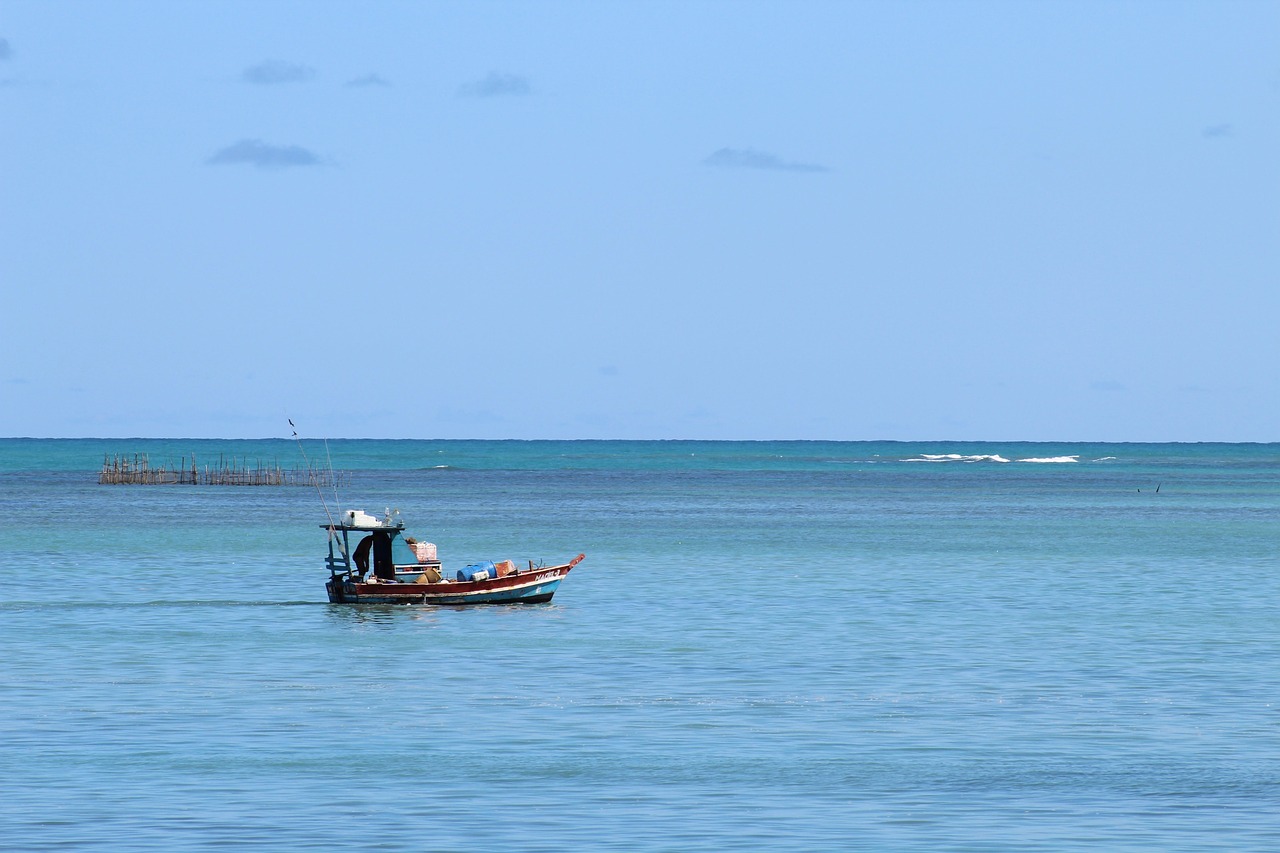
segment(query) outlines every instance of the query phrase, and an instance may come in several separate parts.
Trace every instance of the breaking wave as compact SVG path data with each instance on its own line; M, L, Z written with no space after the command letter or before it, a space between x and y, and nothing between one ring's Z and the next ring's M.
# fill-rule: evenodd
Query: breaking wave
M958 463L1007 463L1011 460L998 454L980 454L970 455L954 453L948 454L922 454L918 456L901 460L905 462ZM1019 458L1011 461L1022 463L1053 464L1076 463L1080 461L1079 455L1068 455L1064 456Z
M969 463L980 462L1008 463L1010 460L996 454L984 455L940 454L921 454L920 456L904 460L906 462L964 462Z

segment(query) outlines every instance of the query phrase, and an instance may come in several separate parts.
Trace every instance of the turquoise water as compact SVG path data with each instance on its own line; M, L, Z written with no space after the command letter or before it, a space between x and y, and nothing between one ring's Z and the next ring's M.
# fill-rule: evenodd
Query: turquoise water
M343 508L399 508L411 532L438 544L447 568L484 558L559 561L587 552L551 605L466 610L327 605L322 502L314 489L96 485L104 454L147 452L152 460L229 456L300 466L299 448L291 443L136 440L0 440L0 572L9 591L0 608L0 837L9 849L728 850L1272 850L1280 846L1280 571L1280 445L334 441L306 443L306 454L350 473L339 497Z

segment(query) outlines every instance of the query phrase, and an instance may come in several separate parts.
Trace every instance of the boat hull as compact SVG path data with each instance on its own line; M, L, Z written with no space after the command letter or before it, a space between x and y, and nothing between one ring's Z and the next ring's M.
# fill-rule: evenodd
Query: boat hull
M523 571L502 577L478 581L438 582L434 583L366 582L334 575L326 584L329 601L333 603L456 605L489 604L532 604L549 602L563 579L576 564L577 560L568 564Z

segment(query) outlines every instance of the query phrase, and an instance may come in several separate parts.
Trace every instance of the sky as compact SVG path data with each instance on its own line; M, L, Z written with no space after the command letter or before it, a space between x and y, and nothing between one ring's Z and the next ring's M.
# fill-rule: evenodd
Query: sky
M304 437L1148 441L1280 441L1280 2L912 2L259 2L0 1L0 437L290 437L290 417Z

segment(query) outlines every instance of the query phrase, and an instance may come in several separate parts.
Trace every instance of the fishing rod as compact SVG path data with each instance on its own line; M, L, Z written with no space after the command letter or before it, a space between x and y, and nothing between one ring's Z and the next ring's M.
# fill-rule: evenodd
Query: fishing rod
M326 501L318 479L311 476L312 470L310 463L293 421L287 418L289 424L293 431L292 435L298 445L308 471L309 477L315 486L330 525L331 537L336 526ZM334 486L335 507L341 509L338 505L336 479L333 475L331 459L330 457L330 478L335 479ZM327 440L325 441L326 453L328 452Z
M338 479L334 471L330 452L327 437L324 440L324 444L335 504L335 508L341 513L341 506L338 494Z

